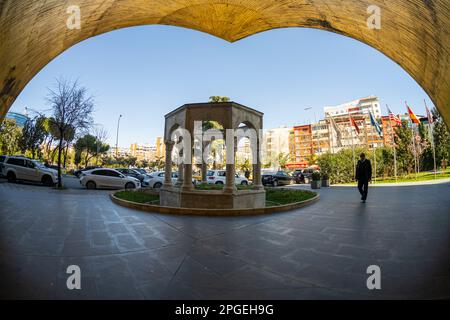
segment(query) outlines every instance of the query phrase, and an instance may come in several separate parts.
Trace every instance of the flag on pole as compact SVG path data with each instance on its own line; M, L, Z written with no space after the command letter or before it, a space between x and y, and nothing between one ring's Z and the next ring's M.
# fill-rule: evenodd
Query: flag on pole
M372 112L369 111L370 118L371 124L376 130L379 136L382 136L382 129L379 124L376 120L372 113Z
M420 124L420 121L416 115L408 105L406 103L406 105L408 112L410 118L413 124Z
M360 134L360 130L355 120L349 115L351 123L355 128L358 135Z
M338 147L342 147L342 134L333 117L331 116L329 116L329 118L331 122L332 126L336 133L337 143Z
M401 119L392 112L389 108L390 107L387 107L389 115L389 118L391 122L395 122L397 125L401 125L402 123Z
M426 110L428 119L428 123L431 124L433 124L434 121L432 113L430 111L426 105Z

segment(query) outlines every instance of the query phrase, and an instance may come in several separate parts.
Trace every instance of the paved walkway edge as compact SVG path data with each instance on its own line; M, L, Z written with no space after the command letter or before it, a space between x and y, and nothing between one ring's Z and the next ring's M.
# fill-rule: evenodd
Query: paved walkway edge
M132 209L154 213L181 215L206 216L246 216L270 214L288 211L295 209L301 208L314 203L320 199L320 195L318 194L313 198L303 201L285 205L271 207L248 209L200 209L188 208L166 207L154 205L137 203L117 198L113 193L109 195L113 202L118 205Z

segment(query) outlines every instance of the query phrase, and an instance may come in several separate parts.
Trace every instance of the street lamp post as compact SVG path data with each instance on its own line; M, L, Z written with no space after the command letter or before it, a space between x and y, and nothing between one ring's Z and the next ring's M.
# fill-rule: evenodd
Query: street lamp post
M118 121L117 129L116 144L116 158L118 155L118 143L119 135L120 121L122 117L122 115L120 115Z

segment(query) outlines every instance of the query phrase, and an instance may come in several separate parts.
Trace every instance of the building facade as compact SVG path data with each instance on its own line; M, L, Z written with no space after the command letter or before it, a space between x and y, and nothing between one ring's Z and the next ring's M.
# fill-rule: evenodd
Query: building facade
M13 120L16 124L17 126L22 127L26 124L25 123L29 120L29 117L27 115L15 112L7 112L6 116L5 117L6 119Z

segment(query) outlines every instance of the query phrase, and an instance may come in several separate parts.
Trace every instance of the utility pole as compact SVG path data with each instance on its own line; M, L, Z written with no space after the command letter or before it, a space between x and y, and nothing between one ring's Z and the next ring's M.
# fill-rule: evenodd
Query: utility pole
M117 131L116 142L116 157L118 157L118 145L119 135L120 121L122 117L122 115L120 115L118 119Z

